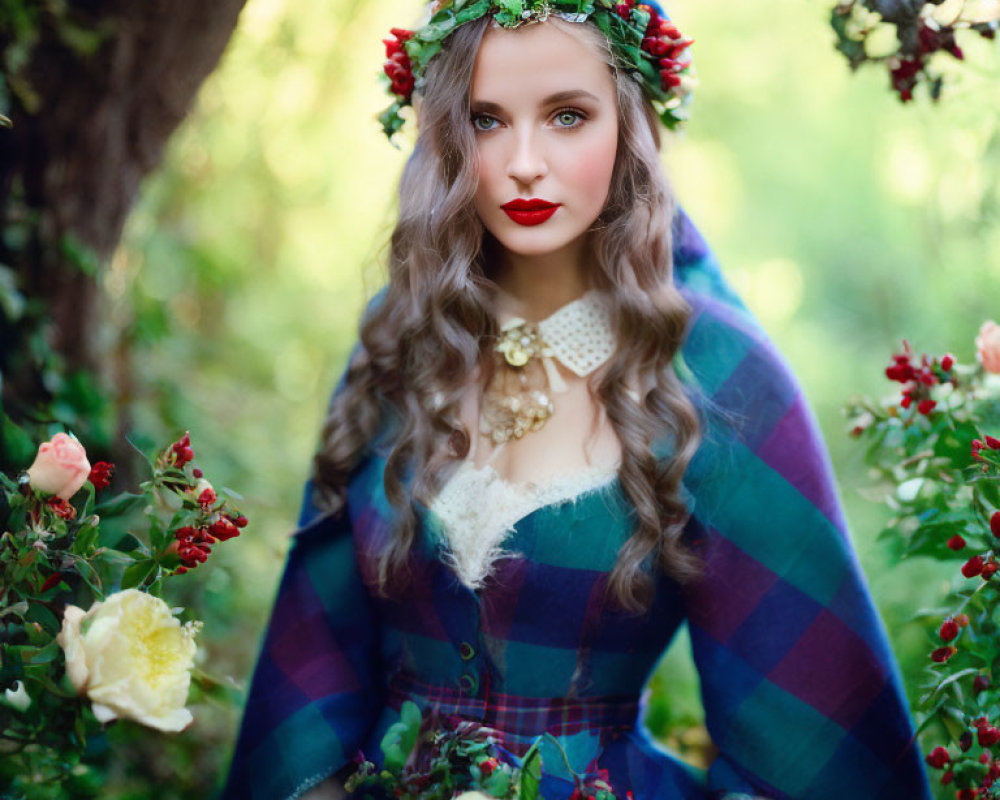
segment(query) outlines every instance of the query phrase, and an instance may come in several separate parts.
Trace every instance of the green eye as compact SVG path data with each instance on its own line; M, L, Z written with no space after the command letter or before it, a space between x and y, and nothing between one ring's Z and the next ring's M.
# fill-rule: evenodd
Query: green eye
M476 130L483 131L488 131L493 129L498 122L495 118L482 114L473 115L472 122L473 126Z
M574 127L582 119L582 115L578 112L569 110L558 112L556 119L557 123L562 127Z

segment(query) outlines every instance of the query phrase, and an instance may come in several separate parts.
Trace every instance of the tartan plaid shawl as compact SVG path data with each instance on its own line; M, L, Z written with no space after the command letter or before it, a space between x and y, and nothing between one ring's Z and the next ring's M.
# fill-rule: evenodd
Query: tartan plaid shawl
M496 578L478 593L465 588L438 555L442 526L431 510L417 502L420 532L411 561L416 579L402 600L373 599L374 555L393 529L382 478L387 450L375 442L349 482L346 505L338 514L319 515L308 490L250 688L223 800L282 800L294 798L342 767L359 751L381 764L380 740L407 697L425 708L480 721L500 730L513 759L544 730L556 736L577 772L606 769L619 798L631 789L636 800L701 800L746 794L779 800L928 800L930 793L896 664L850 540L820 432L795 379L760 327L722 278L713 254L682 209L674 221L675 281L694 310L682 356L704 400L704 439L684 478L692 514L688 534L705 548L705 577L683 590L661 576L650 612L632 617L601 606L600 596L620 545L634 529L634 514L617 479L570 500L542 507L519 519L506 544L516 555L499 561ZM694 770L653 740L641 723L646 680L681 624L688 624L708 730L720 754L707 771ZM565 799L573 788L560 758L544 756L546 800Z

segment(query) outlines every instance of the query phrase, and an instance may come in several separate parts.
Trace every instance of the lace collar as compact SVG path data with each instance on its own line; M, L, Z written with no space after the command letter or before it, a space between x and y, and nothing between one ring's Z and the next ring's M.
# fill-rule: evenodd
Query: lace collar
M566 304L535 324L550 354L578 376L586 376L606 362L615 351L617 343L605 294L594 288ZM566 385L549 356L542 356L542 362L550 388L556 392L566 391ZM505 331L529 322L523 318L498 309L496 315L501 330ZM514 303L518 300L497 286L497 294ZM629 387L627 393L638 402L638 394Z

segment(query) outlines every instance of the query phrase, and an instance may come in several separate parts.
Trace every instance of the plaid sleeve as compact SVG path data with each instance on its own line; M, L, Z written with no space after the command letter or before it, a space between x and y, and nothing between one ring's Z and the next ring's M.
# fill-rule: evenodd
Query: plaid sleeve
M380 672L377 616L357 568L352 527L345 508L335 514L324 515L297 532L287 560L248 695L243 720L222 800L283 800L295 798L338 770L358 751L382 704L375 681Z
M745 309L717 297L692 295L695 317L683 355L707 402L705 440L688 471L686 483L694 499L693 515L701 530L707 571L686 593L688 620L708 730L720 754L707 773L712 797L742 794L787 800L929 800L930 793L898 669L850 539L833 478L831 464L814 417L788 368Z

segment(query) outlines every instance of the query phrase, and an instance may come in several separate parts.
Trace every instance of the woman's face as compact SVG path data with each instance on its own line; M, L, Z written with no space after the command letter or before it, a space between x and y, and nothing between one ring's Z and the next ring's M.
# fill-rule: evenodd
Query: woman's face
M578 244L603 209L607 200L617 148L618 132L616 89L611 70L591 46L556 24L544 22L514 29L488 28L475 61L471 90L471 123L476 134L478 159L476 209L485 227L508 251L524 256L548 255Z

